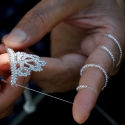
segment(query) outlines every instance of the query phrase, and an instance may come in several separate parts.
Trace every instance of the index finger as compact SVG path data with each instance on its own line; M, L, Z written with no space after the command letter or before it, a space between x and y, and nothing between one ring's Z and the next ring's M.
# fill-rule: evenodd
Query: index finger
M118 63L120 58L122 58L120 54L119 48L117 44L112 41L114 39L111 39L106 36L101 36L105 38L101 40L103 41L101 42L100 42L92 52L88 58L86 62L85 66L82 67L82 74L79 82L80 88L75 98L73 106L73 115L75 120L80 124L86 121L95 105L98 97L101 91L106 87L108 80L109 76L110 76L112 71L113 65L114 63L114 68ZM107 49L103 49L102 46L106 48ZM107 42L104 41L107 40ZM120 47L121 49L121 46Z

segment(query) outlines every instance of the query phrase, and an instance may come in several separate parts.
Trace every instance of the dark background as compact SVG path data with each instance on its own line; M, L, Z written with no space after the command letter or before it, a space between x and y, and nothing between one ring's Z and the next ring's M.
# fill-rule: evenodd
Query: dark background
M72 104L67 103L47 96L43 97L38 94L34 92L31 92L34 99L38 96L41 96L38 98L41 98L37 104L37 108L35 112L31 114L26 114L23 109L23 105L25 102L24 95L23 95L19 98L15 104L15 107L13 111L10 116L7 117L0 120L0 125L16 125L35 124L50 125L48 124L61 125L79 125L73 120L72 113ZM125 90L125 81L124 77L125 77L124 73L125 67L125 63L124 61L120 69L119 73L112 77L110 77L108 84L104 91L102 91L99 97L96 105L91 114L89 118L84 124L85 125L125 125L124 117L125 107L124 97L125 93L124 88ZM9 33L14 26L15 26L25 13L29 10L36 4L40 1L38 0L31 1L29 0L3 0L5 1L0 1L0 41L2 37L2 36ZM36 44L30 47L30 49L40 56L50 56L50 43L49 36L49 32L45 37ZM73 100L76 94L76 93L75 89L74 91L70 91L65 93L57 93L51 95L73 102ZM34 83L30 82L29 83L30 88L32 88L40 91L40 88L35 85Z

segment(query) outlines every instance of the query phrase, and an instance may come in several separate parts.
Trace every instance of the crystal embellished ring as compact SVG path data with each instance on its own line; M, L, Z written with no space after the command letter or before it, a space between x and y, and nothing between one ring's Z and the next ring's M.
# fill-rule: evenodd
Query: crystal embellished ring
M111 73L112 73L112 72L114 68L114 64L115 60L113 54L112 53L107 47L103 46L99 46L100 48L104 50L110 55L113 65Z
M93 90L95 93L97 97L97 93L95 89L86 85L79 85L76 89L77 92L79 89L83 89L87 88Z
M87 64L83 66L80 71L80 73L81 77L83 72L86 68L90 67L94 67L97 68L102 71L105 77L105 84L102 89L103 91L104 89L107 85L108 81L108 76L106 72L101 66L94 64Z
M10 60L11 74L11 85L15 85L16 84L17 76L21 76L28 77L26 76L30 75L31 71L39 72L43 70L42 66L45 66L46 64L46 62L42 60L40 60L40 57L36 55L30 54L28 54L24 52L16 52L15 54L14 50L6 46L7 54L8 52Z
M119 54L120 54L119 60L116 66L116 67L120 64L122 57L122 49L118 41L113 35L109 34L102 34L104 35L111 39L112 39L112 40L117 46L119 50Z

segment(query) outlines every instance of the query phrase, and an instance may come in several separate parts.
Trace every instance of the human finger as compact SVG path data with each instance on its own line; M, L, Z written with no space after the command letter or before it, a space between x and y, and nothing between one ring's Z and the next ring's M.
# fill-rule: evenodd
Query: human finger
M7 53L3 53L5 54L1 54L0 57L1 61L0 62L0 72L4 71L5 72L10 72L10 66L9 57ZM1 75L1 74L0 73L0 75Z
M2 112L2 115L0 117L4 116L5 115L10 114L8 113L12 111L9 108L10 106L14 104L17 99L21 96L24 89L25 88L21 88L17 86L16 88L16 86L12 86L10 80L11 82L11 77L9 62L9 57L7 53L3 53L5 54L1 54L0 57L1 58L0 65L0 75L2 75L6 81L7 82L2 82L2 84L0 86L0 103L1 101L0 106L0 115ZM17 77L17 84L24 86L27 84L30 78L30 76L26 77L28 78L21 77Z
M3 43L8 46L14 49L20 49L25 48L33 44L38 41L45 35L55 26L61 22L66 18L70 16L74 13L76 13L82 9L90 3L88 2L84 2L84 0L83 0L79 2L76 0L69 0L65 1L59 0L51 0L53 1L47 0L42 0L44 1L40 1L37 5L24 15L24 16L21 20L12 31L8 35L8 36L3 37Z
M102 68L97 62L97 64L93 63L89 63L88 66L86 65L88 64L84 65L88 67L85 68L80 80L79 85L79 89L78 93L75 98L73 105L73 114L74 118L78 123L82 123L86 121L88 118L90 114L96 103L96 101L102 89L105 84L104 83L108 80L105 78L105 74L99 69ZM101 67L99 68L95 67L97 66Z
M10 83L11 77L9 77L6 79L6 83L3 82L2 86L1 84L0 97L0 103L1 101L0 106L0 113L2 113L6 114L8 107L9 107L15 103L17 99L21 96L24 90L24 88L18 86L19 85L24 86L28 83L29 79L29 77L26 78L22 77L18 77L17 80L18 78L17 82L17 87L16 85L12 86Z
M1 119L8 116L9 115L10 115L13 110L14 104L10 106L9 105L9 109L8 107L4 112L0 114L0 119Z
M98 44L97 44L95 48L90 55L87 60L84 67L82 69L82 74L79 83L79 90L74 100L73 107L73 116L76 121L81 124L82 123L84 123L88 118L90 114L96 103L97 99L99 95L102 90L104 91L105 87L107 86L108 80L112 72L116 67L116 66L118 63L120 56L119 48L118 47L111 39L106 36L101 36L103 41ZM113 55L115 59L114 63L114 67L113 68L113 63L112 56L106 50L101 48L103 46L105 46ZM105 40L107 41L109 42L105 42ZM99 33L98 35L100 35ZM123 48L123 46L121 47ZM123 51L125 50L121 50ZM121 61L122 63L122 60Z
M0 54L6 53L6 50L4 44L0 44Z

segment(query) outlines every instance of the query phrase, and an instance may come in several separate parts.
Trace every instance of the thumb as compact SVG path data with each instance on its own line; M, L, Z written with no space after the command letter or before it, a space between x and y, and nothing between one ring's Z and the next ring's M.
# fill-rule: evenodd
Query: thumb
M70 16L74 13L76 13L82 9L85 5L83 1L79 2L76 0L69 0L65 1L59 0L51 0L53 1L47 0L43 0L40 2L35 6L28 12L27 12L21 20L10 33L10 34L5 36L2 41L3 41L4 44L14 49L22 49L32 45L38 41L49 32L50 32L51 29L65 19Z

